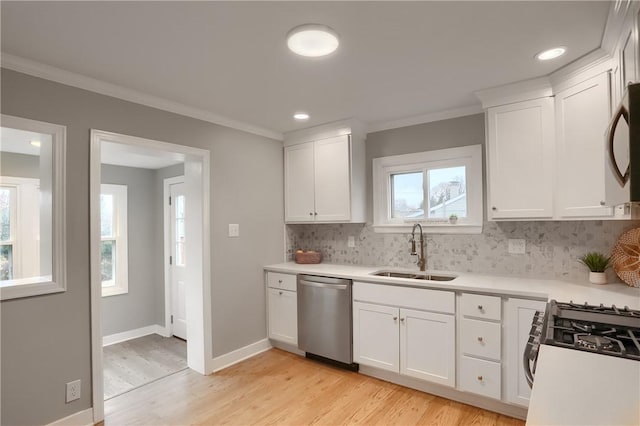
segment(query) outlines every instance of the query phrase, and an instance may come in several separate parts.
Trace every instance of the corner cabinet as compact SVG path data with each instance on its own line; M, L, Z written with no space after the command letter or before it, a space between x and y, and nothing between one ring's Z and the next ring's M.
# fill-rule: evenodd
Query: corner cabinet
M306 129L301 138L289 135L285 140L284 157L285 177L285 223L321 223L344 222L365 222L365 177L364 138L359 138L357 134L346 133L344 128L335 132L319 131L315 136L312 129ZM333 133L339 133L334 136L327 136Z
M551 218L553 214L553 193L554 135L553 98L547 97L488 108L487 113L487 135L488 165L487 169L489 189L488 216L491 219L535 218Z

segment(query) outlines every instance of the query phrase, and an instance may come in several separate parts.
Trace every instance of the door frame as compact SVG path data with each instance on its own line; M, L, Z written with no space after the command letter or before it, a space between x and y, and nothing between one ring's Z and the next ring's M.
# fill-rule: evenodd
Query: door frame
M192 200L193 208L186 228L187 236L187 251L194 262L186 273L187 288L186 293L188 334L190 338L187 344L187 363L189 368L205 375L213 372L212 324L211 319L211 270L210 185L210 151L192 147L98 130L91 128L90 145L90 212L91 340L93 421L98 423L104 420L104 398L103 389L104 383L102 350L103 346L101 308L102 293L100 263L100 196L101 174L101 142L113 142L126 145L134 152L138 149L149 149L177 154L184 158L184 172L187 197Z
M164 267L165 311L165 331L168 336L173 336L173 329L171 321L172 301L171 275L170 270L170 265L168 261L171 254L171 216L170 214L171 206L166 202L170 195L170 187L171 185L185 182L185 177L183 175L163 179L163 199L162 203L163 207L164 233L164 259L163 263Z

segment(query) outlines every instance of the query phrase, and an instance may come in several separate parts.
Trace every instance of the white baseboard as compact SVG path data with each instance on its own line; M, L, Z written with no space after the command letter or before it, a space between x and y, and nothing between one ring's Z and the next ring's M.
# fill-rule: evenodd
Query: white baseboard
M156 324L127 331L106 336L103 336L103 346L107 346L118 343L137 338L153 334L157 334L165 337L169 337L168 330L164 327Z
M272 347L268 339L264 339L220 356L213 358L211 362L212 372L216 372L247 359L272 348Z
M51 423L46 426L86 426L94 424L93 417L93 410L94 409L90 408L85 410L77 412L71 415Z

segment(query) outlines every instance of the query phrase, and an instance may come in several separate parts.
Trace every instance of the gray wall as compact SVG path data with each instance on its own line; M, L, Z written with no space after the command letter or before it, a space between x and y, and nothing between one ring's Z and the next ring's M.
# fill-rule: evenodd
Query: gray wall
M38 156L6 152L2 152L0 155L0 174L3 176L7 176L40 179L40 157Z
M89 135L92 128L205 149L211 152L211 226L212 320L214 357L266 338L264 289L262 266L283 260L283 159L281 142L159 110L3 69L1 77L1 108L3 113L67 126L67 292L57 294L5 301L1 305L1 424L45 424L91 407L90 282L89 237ZM67 405L64 401L65 382L82 379L82 398ZM228 239L226 235L228 223L240 223L241 238Z
M428 235L427 240L427 267L433 269L568 280L573 281L586 281L588 270L576 261L578 257L589 251L610 252L620 234L626 230L640 225L640 221L562 221L528 222L484 222L482 235ZM290 259L295 248L315 249L323 251L323 261L344 264L417 268L414 257L409 256L408 234L377 234L369 224L301 225L287 225L287 252ZM485 135L483 114L470 116L368 134L366 140L368 219L372 221L372 158L484 143ZM525 239L527 244L526 255L508 254L508 238ZM347 236L355 236L356 248L347 247ZM484 187L484 202L486 211L486 180Z
M156 190L156 170L106 165L102 165L102 183L127 185L128 269L128 293L102 298L102 331L105 336L156 324L159 309L157 293L164 295L163 268L157 266L157 260L163 256L163 232L158 233L157 224L158 218L163 216L162 204Z

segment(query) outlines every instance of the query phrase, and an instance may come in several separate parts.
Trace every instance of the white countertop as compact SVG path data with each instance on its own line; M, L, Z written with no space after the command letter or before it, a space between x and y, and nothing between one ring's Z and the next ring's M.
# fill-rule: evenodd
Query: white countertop
M549 425L640 425L640 362L616 357L545 345L541 345L527 418L527 426Z
M381 284L397 285L485 293L536 299L553 299L563 302L573 301L577 303L603 304L610 305L614 304L620 307L628 306L632 309L640 310L640 288L634 288L621 283L615 283L603 285L597 285L589 283L586 278L588 274L585 271L585 283L573 283L555 280L498 276L470 273L461 273L449 271L426 271L446 275L459 275L455 280L446 282L434 282L411 279L380 277L370 274L382 270L406 271L416 273L420 271L402 269L391 267L369 267L323 263L319 264L297 264L293 262L264 266L266 271L296 274L302 273L336 277Z

